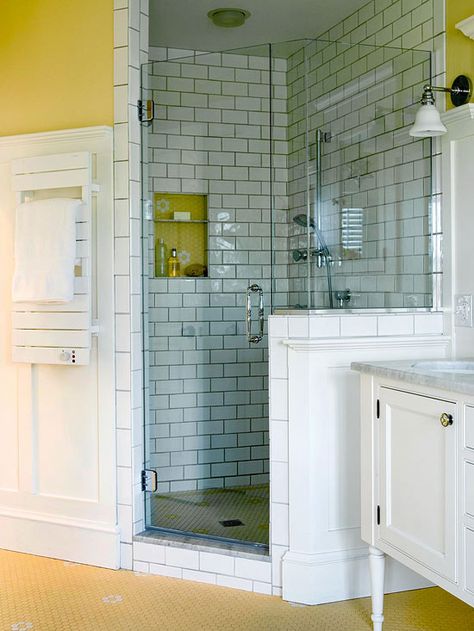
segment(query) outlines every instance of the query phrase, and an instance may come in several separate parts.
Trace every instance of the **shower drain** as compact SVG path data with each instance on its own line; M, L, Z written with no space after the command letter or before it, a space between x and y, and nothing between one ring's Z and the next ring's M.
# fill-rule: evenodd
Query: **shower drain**
M237 519L229 519L231 520L227 520L219 521L219 523L224 527L232 527L236 526L245 525L241 520Z

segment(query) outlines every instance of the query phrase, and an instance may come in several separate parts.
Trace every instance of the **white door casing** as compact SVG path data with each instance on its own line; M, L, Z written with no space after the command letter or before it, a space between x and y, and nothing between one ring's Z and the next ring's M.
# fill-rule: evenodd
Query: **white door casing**
M472 157L474 153L474 102L448 110L441 117L448 131L441 139L442 147L442 182L443 188L442 203L443 297L446 319L449 324L447 332L453 339L453 353L458 358L472 356L474 347L474 328L467 326L454 326L455 295L474 295L474 277L471 264L472 256L472 237L474 229L474 214L472 210L472 193L474 170Z

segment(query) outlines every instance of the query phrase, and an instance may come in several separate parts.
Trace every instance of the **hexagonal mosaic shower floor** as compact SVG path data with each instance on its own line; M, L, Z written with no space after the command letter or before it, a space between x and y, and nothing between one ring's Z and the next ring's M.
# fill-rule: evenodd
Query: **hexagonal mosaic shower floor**
M157 527L195 534L215 536L251 543L268 544L269 538L269 484L253 486L178 492L166 494L156 494L151 497L151 525Z

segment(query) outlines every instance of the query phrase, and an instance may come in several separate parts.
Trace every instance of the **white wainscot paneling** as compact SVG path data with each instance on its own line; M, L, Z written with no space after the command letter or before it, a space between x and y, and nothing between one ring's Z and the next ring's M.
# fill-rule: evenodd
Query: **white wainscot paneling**
M283 599L306 604L315 604L365 596L370 593L367 554L367 548L360 538L360 465L359 376L350 370L351 361L370 360L445 357L450 339L437 335L426 336L364 337L272 340L272 344L286 346L288 350L288 365L289 525L288 550L282 558ZM386 591L396 591L424 586L426 581L392 561L387 568ZM272 505L272 515L278 513L281 503ZM278 453L277 445L273 445L274 452Z
M114 423L113 318L112 137L110 128L98 127L0 139L0 251L3 255L0 276L0 547L18 551L109 567L119 567L119 542L116 509L115 439ZM93 339L89 366L73 366L12 363L11 300L11 285L13 262L15 192L12 187L10 166L11 160L82 151L95 153L97 178L101 186L97 201L96 226L97 263L93 279L97 297L93 305L94 317L99 323L98 336ZM67 322L68 312L54 314L57 321ZM44 323L40 312L37 321Z

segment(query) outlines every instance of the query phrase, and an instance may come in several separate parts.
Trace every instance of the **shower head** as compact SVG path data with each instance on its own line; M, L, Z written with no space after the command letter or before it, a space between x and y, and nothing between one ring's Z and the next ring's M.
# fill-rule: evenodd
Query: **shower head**
M304 214L297 214L293 219L294 222L298 225L306 228L308 227L315 232L316 226L312 218L309 218L309 225L308 222L308 216Z
M315 233L319 242L321 250L322 255L327 258L331 258L331 254L320 229L317 226L313 219L305 214L299 214L293 217L293 221L298 225L305 228L309 228L309 230Z

